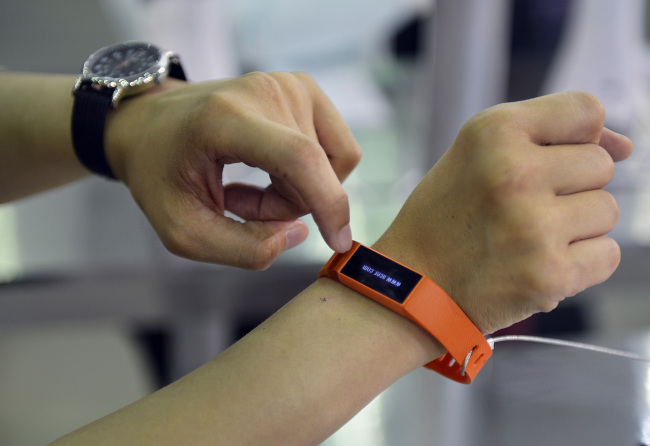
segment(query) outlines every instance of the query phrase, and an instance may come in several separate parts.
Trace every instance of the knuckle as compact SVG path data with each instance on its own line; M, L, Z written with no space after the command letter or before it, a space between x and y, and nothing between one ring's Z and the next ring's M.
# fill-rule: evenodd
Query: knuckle
M341 188L337 191L331 191L330 198L330 203L328 207L332 209L348 209L349 207L348 197L344 190ZM345 222L349 224L349 221Z
M354 143L348 150L345 155L346 161L347 161L347 165L353 167L357 165L361 161L362 157L362 150L360 146Z
M620 216L620 212L617 201L613 195L607 191L603 190L600 190L601 195L603 196L603 200L606 202L605 205L607 210L608 222L610 228L613 229L617 222Z
M603 176L607 178L607 182L609 182L613 176L615 168L615 164L611 156L604 148L595 145L594 156L591 158L594 164L593 168L597 171L602 172Z
M610 238L607 251L605 255L603 256L605 260L605 267L602 277L601 276L602 281L607 280L614 272L618 267L620 263L622 254L621 253L621 249L619 245L615 240Z
M335 170L340 179L342 179L349 175L360 162L362 157L362 152L360 148L355 145L350 145L350 147L346 147L344 151L335 155L328 155L330 163Z
M482 140L499 135L504 133L509 134L511 129L515 127L513 123L519 119L517 110L518 104L514 103L499 104L484 110L475 115L466 121L459 132L459 137L468 138L470 142L477 143Z
M464 152L465 158L469 160L479 180L487 182L487 186L502 186L524 184L533 178L529 175L536 172L536 158L529 151L513 150L513 141L521 140L520 127L515 123L520 118L515 109L517 105L507 104L502 104L479 113L466 122L459 132L457 139L454 145Z
M312 76L304 72L298 71L296 72L291 73L291 74L301 81L307 84L314 85L316 85L316 82Z
M301 81L295 74L287 72L281 71L276 71L267 74L277 83L279 87L285 85L291 87L296 87L301 85Z
M197 129L195 133L199 134L198 129L212 128L216 127L223 130L232 123L229 119L216 119L216 117L227 117L236 119L244 116L247 110L226 90L213 90L203 98L203 99L188 115L186 122L186 127Z
M260 72L252 72L245 75L247 80L252 84L252 87L257 95L266 98L277 98L281 95L282 89L280 84L276 78L277 74L273 75L268 73Z
M589 269L592 273L588 283L582 288L585 289L588 287L602 282L606 280L612 275L619 265L621 260L621 249L617 242L613 239L608 237L603 237L601 240L602 244L600 246L598 255L591 258L588 265Z
M271 265L279 253L275 244L274 240L267 239L252 246L250 250L243 249L239 251L238 259L236 266L250 270L259 271L264 270L271 266Z
M595 95L582 91L573 91L568 94L570 94L577 107L583 111L587 115L599 120L599 121L604 122L605 118L605 110L604 106L601 102Z
M273 73L276 77L282 90L283 98L290 104L292 109L299 110L301 114L307 115L311 115L312 111L312 98L309 90L304 83L293 74L285 72L280 72L278 73ZM301 116L295 116L296 120L300 120Z
M314 140L298 132L286 132L282 144L283 150L275 152L273 158L269 160L273 165L274 176L302 192L306 184L313 184L315 178L320 178L322 175L323 162L327 162L327 158L321 146Z
M260 71L252 71L241 76L241 80L242 79L251 83L261 85L268 83L270 85L275 84L275 81L272 75L268 73Z
M314 94L319 91L320 91L320 87L314 78L310 75L304 72L297 71L299 72L285 73L290 77L292 82L301 85L299 86L310 94Z
M287 168L294 168L307 169L316 167L323 161L325 154L319 143L311 138L303 134L295 132L290 133L288 136L287 146L292 149L284 161L288 165Z

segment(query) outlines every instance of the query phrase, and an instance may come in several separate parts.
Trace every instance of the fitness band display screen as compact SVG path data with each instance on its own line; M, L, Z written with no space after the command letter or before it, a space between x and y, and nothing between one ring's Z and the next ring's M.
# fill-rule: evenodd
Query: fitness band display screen
M356 251L341 270L342 274L370 288L399 303L403 303L423 276L398 264L391 260L363 246L359 246Z

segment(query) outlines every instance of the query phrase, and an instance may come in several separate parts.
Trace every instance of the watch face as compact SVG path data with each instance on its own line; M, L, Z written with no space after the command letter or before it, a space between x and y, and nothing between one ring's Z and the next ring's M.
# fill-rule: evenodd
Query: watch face
M87 62L87 66L89 70L89 75L95 77L128 78L140 75L156 68L156 66L160 59L160 50L151 44L135 42L115 45L104 48L98 51L91 56Z

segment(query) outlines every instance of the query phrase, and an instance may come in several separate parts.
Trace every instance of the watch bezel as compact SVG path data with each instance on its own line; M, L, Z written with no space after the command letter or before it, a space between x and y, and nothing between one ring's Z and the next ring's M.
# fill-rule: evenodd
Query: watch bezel
M148 42L130 41L105 46L92 53L83 64L82 71L75 82L74 91L80 88L89 87L98 90L113 89L111 105L114 109L123 97L136 94L163 82L169 74L169 64L174 63L179 63L179 57L175 52L162 49ZM141 46L149 49L155 49L158 53L158 61L145 70L133 75L117 77L96 75L91 69L100 57L119 48L132 46Z

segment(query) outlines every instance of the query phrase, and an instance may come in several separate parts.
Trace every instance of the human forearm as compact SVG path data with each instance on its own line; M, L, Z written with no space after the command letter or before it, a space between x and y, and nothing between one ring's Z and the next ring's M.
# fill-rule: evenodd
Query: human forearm
M61 440L60 445L88 444L92 438L94 444L310 444L319 443L336 430L379 393L403 375L444 353L434 339L414 324L366 298L328 279L321 279L308 288L272 317L220 356L174 384Z
M80 164L75 156L71 140L70 121L73 99L71 92L74 84L74 76L58 76L16 73L2 73L0 87L0 178L0 202L6 202L61 185L85 176L87 171Z
M620 260L619 245L605 235L614 227L618 214L616 203L603 188L613 176L614 162L627 158L633 149L630 141L603 128L604 112L598 101L589 95L569 93L493 108L469 120L450 149L417 186L394 221L373 248L434 280L450 295L482 333L491 333L540 312L552 310L561 300L610 277ZM374 397L401 376L445 353L435 339L406 319L331 280L322 278L237 344L207 364L171 386L62 440L59 444L309 444L322 441Z

